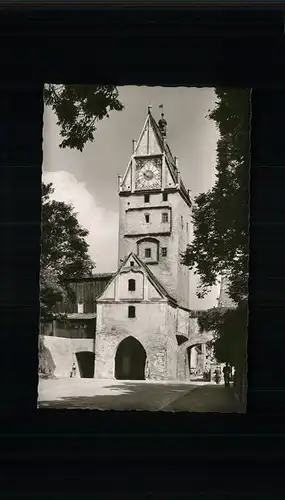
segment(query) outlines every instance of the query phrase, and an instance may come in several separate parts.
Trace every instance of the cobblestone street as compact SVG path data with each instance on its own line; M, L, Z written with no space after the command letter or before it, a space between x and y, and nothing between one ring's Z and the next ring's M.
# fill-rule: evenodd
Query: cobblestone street
M39 383L39 393L38 404L39 408L61 409L66 408L72 409L81 408L104 410L112 409L117 410L177 411L234 413L241 412L232 389L226 389L222 386L200 382L195 383L173 382L100 380L90 379L67 379L45 380L41 379Z

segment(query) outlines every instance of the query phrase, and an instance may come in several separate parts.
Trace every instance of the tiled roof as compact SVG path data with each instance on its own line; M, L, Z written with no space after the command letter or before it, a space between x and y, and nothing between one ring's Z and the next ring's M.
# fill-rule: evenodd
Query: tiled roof
M74 278L70 278L65 281L73 283L89 281L96 281L96 279L107 278L111 279L116 273L114 272L110 273L99 273L93 274L90 276L85 276Z
M151 123L162 151L165 153L166 159L172 176L175 183L178 183L178 172L173 155L167 143L163 138L158 125L153 117L151 113L149 115ZM180 188L183 193L189 198L188 192L183 183L181 179L180 180Z
M157 137L157 139L161 148L161 149L165 154L168 165L174 180L177 184L178 180L178 173L177 169L175 165L175 161L168 145L162 136L158 125L153 117L151 113L150 114L150 121L153 128Z
M113 272L111 273L96 273L91 276L95 278L95 279L98 278L103 278L112 277L117 273Z
M146 273L149 279L159 291L162 295L169 299L175 306L177 303L176 299L174 299L160 282L150 270L146 264L135 254L132 251L124 260L121 264L117 272L113 275L113 280L120 273L122 269L125 265L129 258L132 257L140 267L142 267ZM106 287L105 289L109 286L110 282L109 282ZM100 301L100 296L98 298Z

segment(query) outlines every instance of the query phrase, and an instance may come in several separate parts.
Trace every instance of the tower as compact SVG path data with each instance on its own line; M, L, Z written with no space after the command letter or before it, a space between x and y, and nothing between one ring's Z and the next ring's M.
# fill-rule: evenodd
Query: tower
M230 298L228 289L230 285L230 283L229 279L226 274L221 277L220 292L218 302L218 307L223 308L227 308L232 309L236 307L236 306L232 299Z
M157 124L149 107L147 116L140 135L138 141L133 141L133 151L124 176L119 179L119 264L131 252L136 253L177 302L180 306L189 308L189 269L181 263L181 254L185 249L190 240L191 204L189 193L185 188L179 173L177 159L173 157L166 140L166 131L167 123L163 115Z

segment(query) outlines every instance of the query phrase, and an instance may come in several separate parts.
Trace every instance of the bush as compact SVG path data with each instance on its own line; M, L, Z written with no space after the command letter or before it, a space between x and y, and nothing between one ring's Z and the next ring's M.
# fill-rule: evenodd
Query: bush
M39 376L42 378L55 378L54 374L56 366L52 358L52 356L49 350L44 344L44 342L41 336L39 336L39 346L38 353L39 363L38 368Z

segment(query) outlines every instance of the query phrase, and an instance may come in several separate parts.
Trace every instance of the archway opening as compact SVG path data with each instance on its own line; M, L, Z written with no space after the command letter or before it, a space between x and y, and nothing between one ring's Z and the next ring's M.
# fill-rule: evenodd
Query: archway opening
M128 337L119 344L116 354L115 361L115 378L122 380L145 380L145 374L146 354L145 350L139 341L138 341L133 337Z
M186 350L187 359L189 374L189 380L191 377L191 347L187 347Z
M83 378L93 378L94 376L94 370L95 356L93 352L89 352L85 351L87 352L80 352L76 353L76 356L79 369L80 377Z

